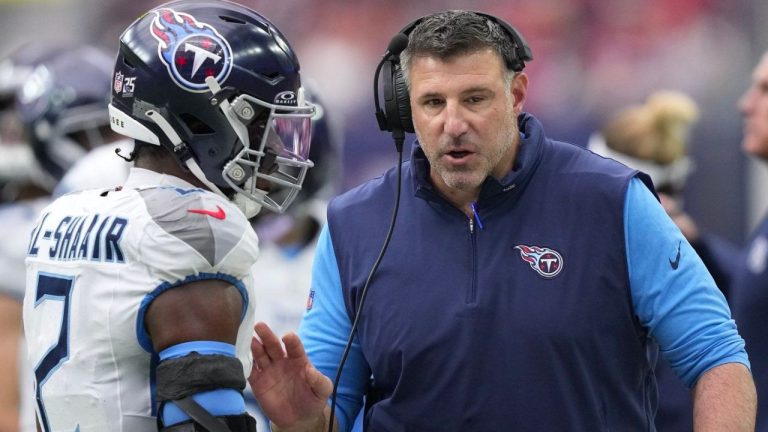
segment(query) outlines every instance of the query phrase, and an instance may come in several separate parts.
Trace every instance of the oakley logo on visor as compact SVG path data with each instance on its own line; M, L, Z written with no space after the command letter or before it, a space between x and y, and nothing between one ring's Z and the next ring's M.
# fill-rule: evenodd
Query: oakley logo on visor
M276 95L274 102L274 104L279 105L284 105L297 106L297 100L296 93L292 91L285 91Z

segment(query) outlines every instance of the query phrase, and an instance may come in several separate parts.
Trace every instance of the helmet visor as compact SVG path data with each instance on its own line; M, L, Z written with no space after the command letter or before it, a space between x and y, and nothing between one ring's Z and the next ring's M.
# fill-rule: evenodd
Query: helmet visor
M304 116L299 116L279 114L274 114L272 121L272 129L282 145L279 155L289 159L307 161L309 157L311 134L311 118Z
M245 148L231 161L225 166L225 178L236 192L242 194L275 212L283 212L294 199L300 190L307 171L314 164L308 159L311 139L311 120L314 113L314 104L304 103L296 107L288 107L269 104L247 95L240 95L232 104L232 109L241 123L249 145Z

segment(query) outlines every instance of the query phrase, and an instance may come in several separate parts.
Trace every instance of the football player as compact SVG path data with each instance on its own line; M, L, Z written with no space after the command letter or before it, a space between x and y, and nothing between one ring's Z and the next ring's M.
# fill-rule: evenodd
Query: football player
M246 414L242 391L251 368L250 346L254 317L253 267L258 251L257 238L248 220L264 208L281 213L293 202L312 163L308 158L313 105L305 101L296 54L272 22L248 8L226 1L190 0L169 2L150 11L135 21L123 32L113 74L109 121L113 130L135 140L135 148L125 157L135 164L123 186L65 194L43 211L32 234L27 256L27 291L24 304L24 320L35 377L37 419L43 430L208 431L254 431L254 419Z

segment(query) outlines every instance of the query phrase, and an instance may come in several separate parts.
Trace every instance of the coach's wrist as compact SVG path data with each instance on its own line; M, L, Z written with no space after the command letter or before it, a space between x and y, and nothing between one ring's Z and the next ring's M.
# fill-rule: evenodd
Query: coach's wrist
M324 413L316 417L309 419L297 422L291 425L279 426L272 422L271 423L272 432L326 432L329 418L327 414L328 410L327 408ZM338 426L334 423L334 431L338 431Z

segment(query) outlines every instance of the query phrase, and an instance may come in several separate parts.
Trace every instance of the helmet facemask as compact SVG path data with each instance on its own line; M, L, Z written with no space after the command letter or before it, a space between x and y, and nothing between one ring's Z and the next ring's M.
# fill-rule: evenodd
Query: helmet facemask
M267 103L247 94L241 94L226 100L216 102L226 117L241 143L247 143L223 168L222 177L236 195L231 199L242 207L246 199L277 213L282 213L298 195L307 172L314 164L308 159L311 137L311 119L314 114L314 106L303 98L301 89L298 94L290 97L296 99L296 106L290 106ZM213 101L221 91L213 77L206 80L214 93ZM252 211L246 212L246 216L251 217L257 215Z

